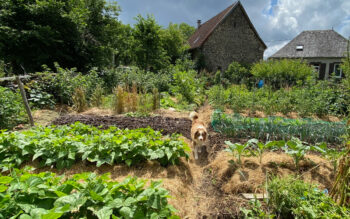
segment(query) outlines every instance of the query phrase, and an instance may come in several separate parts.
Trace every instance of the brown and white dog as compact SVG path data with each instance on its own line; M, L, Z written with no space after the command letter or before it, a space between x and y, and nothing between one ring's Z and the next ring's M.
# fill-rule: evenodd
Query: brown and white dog
M190 118L192 121L191 135L193 147L194 147L194 156L197 161L198 157L198 152L201 153L202 146L203 146L206 144L208 136L208 133L206 128L203 122L199 120L198 114L195 112L191 112L190 117ZM207 146L206 149L207 151Z

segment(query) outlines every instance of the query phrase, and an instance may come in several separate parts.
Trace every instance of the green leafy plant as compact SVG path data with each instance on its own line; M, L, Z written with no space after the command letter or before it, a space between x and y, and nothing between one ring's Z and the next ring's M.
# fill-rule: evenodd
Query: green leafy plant
M248 209L244 208L240 208L241 213L243 214L243 218L246 219L257 219L255 218L264 219L271 219L275 218L275 215L271 214L267 213L269 212L264 211L263 207L261 203L258 199L252 199L254 200L250 200L248 204L249 204L249 208Z
M268 150L272 150L273 149L282 147L285 143L284 141L272 141L268 142L265 144L261 142L260 142L256 139L252 139L248 141L251 146L252 144L252 149L254 149L254 151L252 151L253 154L258 156L260 164L262 164L263 153Z
M229 141L225 141L225 144L229 147L224 150L232 154L236 159L238 164L241 165L242 163L242 156L247 156L251 155L249 148L250 144L250 142L247 142L247 143L243 145L238 143L232 143Z
M269 206L273 211L277 218L346 218L350 218L350 210L340 206L333 201L331 197L327 195L327 190L323 191L319 190L316 185L306 183L301 180L296 179L292 177L285 178L273 178L268 184L268 189L269 197L268 202Z
M303 142L296 138L292 138L291 140L287 141L285 146L283 148L284 152L292 157L295 165L298 170L299 170L299 164L301 160L303 160L307 152L311 149L310 146L303 144Z
M100 176L93 173L87 173L77 174L67 178L48 172L37 174L33 174L19 170L15 170L8 176L0 175L0 217L5 218L95 218L103 219L112 218L164 218L177 217L173 214L176 210L168 204L169 192L161 187L161 182L152 182L146 188L146 181L130 177L121 182L112 181L108 174Z
M19 93L12 92L10 89L6 88L0 86L0 129L10 129L19 124L27 121L24 106L21 97Z
M52 95L40 90L35 89L31 89L29 93L30 98L28 100L31 104L33 106L40 109L46 108L53 109L55 104L54 100Z
M257 118L245 117L238 114L230 115L225 114L218 110L213 113L211 124L215 131L228 135L228 136L241 138L242 137L256 138L260 140L265 140L269 141L278 140L288 140L294 137L298 138L303 141L314 144L323 142L330 143L334 143L338 144L343 142L343 137L346 133L346 127L345 122L328 122L320 120L304 119L288 119L280 117Z
M178 135L164 136L158 131L155 131L149 128L132 130L120 130L115 127L111 127L106 130L101 130L97 128L79 123L76 123L69 126L52 127L39 127L21 132L0 132L0 168L7 171L9 165L20 166L24 161L39 160L41 166L55 166L60 169L69 167L79 160L86 160L93 163L98 167L104 164L124 163L130 166L148 160L153 161L157 161L164 166L171 164L178 164L180 157L188 158L189 147L183 141L178 138Z

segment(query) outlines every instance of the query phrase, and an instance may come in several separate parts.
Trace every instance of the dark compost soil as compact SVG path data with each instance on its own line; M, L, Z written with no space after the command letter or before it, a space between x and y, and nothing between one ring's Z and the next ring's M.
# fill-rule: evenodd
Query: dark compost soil
M150 127L155 130L162 131L162 134L166 135L176 133L181 134L187 138L191 139L190 138L191 120L183 118L174 118L157 116L153 117L134 117L112 116L104 116L82 115L65 115L53 121L53 125L64 125L71 124L76 122L80 122L89 125L98 126L102 126L102 128L107 128L111 126L117 127L121 129L130 129L145 128Z

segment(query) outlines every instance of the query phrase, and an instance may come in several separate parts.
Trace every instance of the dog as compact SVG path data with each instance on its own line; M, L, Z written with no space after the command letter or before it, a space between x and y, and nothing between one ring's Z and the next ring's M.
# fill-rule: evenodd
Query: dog
M198 113L194 112L191 112L190 117L190 118L192 121L191 135L193 148L194 148L194 156L197 161L198 157L198 152L201 153L202 146L205 146L206 143L208 138L208 133L206 128L203 122L199 120ZM208 149L206 146L206 150L208 151Z

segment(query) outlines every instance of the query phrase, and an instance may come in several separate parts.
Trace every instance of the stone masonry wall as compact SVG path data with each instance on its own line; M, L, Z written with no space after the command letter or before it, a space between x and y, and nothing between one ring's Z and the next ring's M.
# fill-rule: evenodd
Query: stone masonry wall
M240 7L236 7L212 33L204 44L201 49L204 56L207 70L212 72L216 71L220 68L225 71L234 60L241 63L252 63L263 59L263 54L265 49L263 44L258 38L249 24L249 22L244 15L242 10Z

